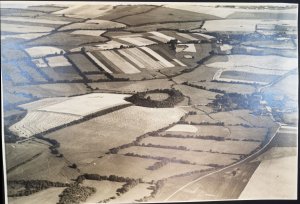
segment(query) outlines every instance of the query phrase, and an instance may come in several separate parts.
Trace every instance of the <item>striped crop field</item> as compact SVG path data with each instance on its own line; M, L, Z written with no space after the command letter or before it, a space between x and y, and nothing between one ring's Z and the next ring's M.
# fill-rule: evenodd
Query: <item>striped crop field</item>
M131 55L127 52L124 50L118 50L118 52L127 58L140 68L146 68L146 67L142 62L138 61L135 57Z
M132 74L139 73L146 69L151 70L155 70L174 67L179 66L187 66L178 60L173 56L167 52L154 48L144 47L134 48L128 48L115 50L95 51L85 53L91 58L89 59L93 60L100 67L108 73L113 73L117 74L119 73Z
M80 116L76 116L74 115L57 113L40 111L34 111L27 113L27 114L22 120L13 125L9 128L12 132L17 133L19 136L24 137L29 137L36 134L40 133L52 128L65 124L67 124L75 120L77 120L81 118Z
M166 39L168 41L176 39L175 38L164 34L156 31L151 31L153 32L148 32L154 35L155 36Z
M91 52L87 52L86 54L99 66L103 69L108 73L112 73L110 69L108 68L94 56Z
M174 65L168 61L152 50L150 48L146 47L141 47L141 49L145 51L154 57L158 60L159 60L159 61L163 66L168 67L174 67Z
M85 55L78 53L72 53L74 54L70 54L67 56L69 59L71 61L77 66L80 71L84 73L93 72L100 72L100 71L97 66L94 65Z
M150 69L162 69L163 67L162 65L155 60L139 49L137 48L130 48L126 50L130 54L134 57L139 61L146 65L147 68Z
M113 51L101 51L101 55L102 54L114 64L123 72L127 74L139 73L141 71L138 69L123 58L115 52Z
M30 137L37 134L44 132L50 129L59 127L80 119L100 111L106 110L128 104L131 104L123 99L131 95L124 94L95 93L94 93L89 94L71 97L61 97L49 99L44 99L19 106L24 108L28 111L25 117L18 122L9 127L10 130L19 136L24 137Z
M169 41L165 38L161 37L153 35L154 36L149 36L149 38L150 38L163 43L167 43Z

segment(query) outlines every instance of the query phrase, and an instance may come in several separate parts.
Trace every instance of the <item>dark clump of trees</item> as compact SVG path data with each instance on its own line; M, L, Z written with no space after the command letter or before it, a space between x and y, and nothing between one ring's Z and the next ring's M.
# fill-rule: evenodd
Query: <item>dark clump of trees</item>
M70 168L72 168L76 169L77 167L77 166L74 162L71 166L70 164Z
M183 95L180 91L173 89L154 89L156 90L152 90L144 92L139 92L129 97L128 97L124 99L136 105L141 106L147 107L162 108L172 107L183 100L184 100L184 96ZM165 93L169 95L170 96L166 99L161 101L153 100L149 97L146 97L147 94L151 94L152 93Z
M122 194L123 194L129 191L130 189L139 184L139 181L137 180L129 180L128 182L124 184L121 188L117 189L117 193Z
M96 192L96 189L92 187L82 186L74 184L64 190L59 196L60 198L58 204L73 204L83 202L91 195Z
M261 97L260 95L256 93L243 95L245 94L231 93L226 93L222 95L217 95L213 102L207 105L212 107L217 111L228 111L242 109L249 109L254 110L259 108Z
M148 170L156 170L164 166L170 162L170 160L168 159L164 159L166 160L163 160L156 162L152 165L146 168Z
M152 190L151 194L148 196L146 196L138 200L135 201L139 202L145 202L149 200L150 199L154 198L155 196L158 192L163 186L164 184L164 180L160 180L156 182L154 186L151 186L150 190Z
M40 191L52 187L67 187L71 185L67 183L56 182L52 182L47 180L18 180L16 181L8 181L8 186L20 185L24 186L25 189L17 192L17 193L7 195L10 197L27 196Z

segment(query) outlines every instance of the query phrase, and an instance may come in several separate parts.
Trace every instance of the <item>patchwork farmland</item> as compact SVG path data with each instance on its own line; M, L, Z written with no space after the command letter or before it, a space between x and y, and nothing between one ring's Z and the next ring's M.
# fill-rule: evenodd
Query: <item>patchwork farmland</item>
M159 3L154 4L82 2L62 3L28 2L12 5L1 1L1 68L3 91L3 119L8 203L137 203L158 202L248 199L258 194L263 199L295 199L296 164L298 105L297 101L298 59L297 4L264 4L183 3L179 4ZM280 193L275 193L268 186L275 186Z

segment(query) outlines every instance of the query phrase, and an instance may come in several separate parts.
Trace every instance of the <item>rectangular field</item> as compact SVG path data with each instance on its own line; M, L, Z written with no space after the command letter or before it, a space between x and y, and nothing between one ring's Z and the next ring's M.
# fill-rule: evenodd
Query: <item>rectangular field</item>
M31 26L27 25L15 24L1 23L1 31L4 32L21 33L32 33L30 32L39 33L50 32L55 29L51 27L39 26Z
M157 44L156 42L149 40L145 38L139 37L131 38L133 37L123 37L119 38L119 39L127 42L134 45L139 46L145 46L153 44Z
M94 187L96 189L96 193L95 193L88 197L86 201L84 202L91 203L96 203L109 198L113 196L116 196L116 191L117 189L122 187L125 183L121 182L113 182L104 180L100 181L94 180L84 180L82 184L84 186Z
M147 47L141 47L141 49L145 51L149 54L156 58L164 67L174 67L174 65L165 59L154 51Z
M78 53L74 53L76 54L70 54L66 56L78 67L80 71L84 73L93 72L100 72L100 71L85 55Z
M255 81L256 82L269 83L278 78L280 76L278 75L257 74L249 72L235 71L223 71L219 78L219 79L223 80L224 79L232 80L231 79L234 81L235 80L247 81L251 82Z
M157 130L178 121L185 113L181 108L164 108L159 110L156 108L148 108L137 106L132 106L111 112L102 116L96 117L78 124L61 129L47 135L47 137L57 140L61 145L60 149L66 157L73 161L78 161L78 163L86 163L83 161L96 159L98 157L105 154L110 149L134 141L137 137L149 132ZM96 154L93 158L86 153L91 153ZM113 99L108 101L112 103ZM85 138L81 136L85 134Z
M113 51L101 51L102 56L103 55L114 64L123 72L127 74L139 73L141 71L139 70L123 58L115 52Z
M141 141L141 143L158 145L171 146L182 146L186 147L191 150L195 150L210 151L221 153L240 154L248 154L253 150L257 148L260 144L260 142L231 141L229 140L222 141L210 140L197 139L187 138L177 138L157 137L153 137L149 136Z
M240 159L239 155L222 154L206 152L185 151L179 150L161 148L147 147L138 146L134 146L124 149L123 149L118 153L124 154L128 153L132 153L137 154L143 156L164 157L170 159L175 158L179 160L186 160L190 162L194 162L201 165L207 165L211 164L226 165L230 164ZM178 144L178 140L176 144L177 146Z

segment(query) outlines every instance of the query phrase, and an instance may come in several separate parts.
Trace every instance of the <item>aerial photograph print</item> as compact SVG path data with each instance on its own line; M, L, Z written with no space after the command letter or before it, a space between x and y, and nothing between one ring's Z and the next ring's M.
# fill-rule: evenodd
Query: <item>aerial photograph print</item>
M298 174L298 3L153 2L81 1L1 1L1 116L2 164L4 183L3 200L4 204L38 204L153 203L268 200L297 201Z

